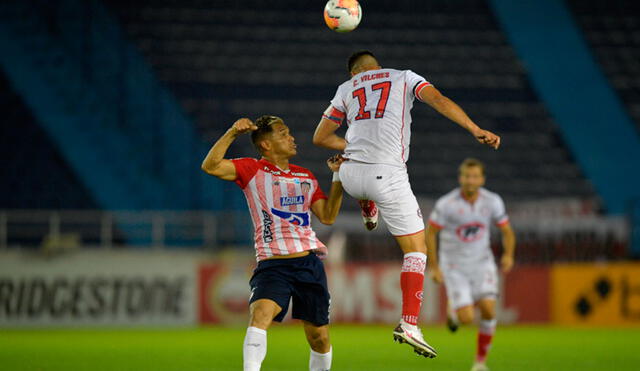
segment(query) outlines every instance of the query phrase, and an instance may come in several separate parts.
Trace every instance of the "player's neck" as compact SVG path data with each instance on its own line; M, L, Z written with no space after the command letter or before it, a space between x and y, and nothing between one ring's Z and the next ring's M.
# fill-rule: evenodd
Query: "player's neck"
M289 161L288 157L269 156L265 155L264 154L263 159L269 162L277 167L281 170L289 170Z
M478 190L471 192L466 192L463 190L461 190L460 193L464 200L470 203L474 203L478 198L479 194L479 191Z

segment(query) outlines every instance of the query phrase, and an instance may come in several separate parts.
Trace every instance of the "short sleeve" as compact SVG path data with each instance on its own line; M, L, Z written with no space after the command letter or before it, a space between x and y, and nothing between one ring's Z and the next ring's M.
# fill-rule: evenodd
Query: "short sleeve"
M505 225L509 223L509 218L506 212L504 203L501 197L496 195L496 197L493 202L492 213L492 220L497 226L501 226Z
M333 99L331 100L330 105L323 114L323 118L325 118L334 122L339 125L341 124L346 115L346 109L343 95L342 90L343 90L341 85L337 90L335 95Z
M233 159L231 160L235 167L236 171L236 178L235 183L243 190L255 175L259 167L257 159L251 158L239 158L237 159Z
M330 105L325 111L323 114L323 118L325 118L336 123L336 124L341 125L346 114L344 112L337 109L332 105Z
M417 74L410 70L406 70L406 78L407 86L412 88L411 91L414 97L420 100L420 91L424 88L433 85L423 77Z
M332 107L344 113L346 110L345 102L344 100L343 85L340 85L336 91L336 92L333 98L330 103Z
M429 224L434 226L440 229L443 229L445 225L445 217L443 209L442 202L438 201L436 204L429 217Z
M313 174L311 174L311 176L313 180L314 188L314 192L311 197L311 201L310 205L312 205L318 200L322 199L326 199L328 198L324 192L322 190L319 185L319 183Z

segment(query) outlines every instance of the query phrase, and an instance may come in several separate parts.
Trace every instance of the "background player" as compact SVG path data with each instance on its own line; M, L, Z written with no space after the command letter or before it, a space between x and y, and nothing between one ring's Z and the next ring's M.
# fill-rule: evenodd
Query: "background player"
M352 78L339 86L335 95L316 129L313 140L316 145L344 152L344 157L350 159L340 168L340 176L344 189L352 196L360 200L371 200L375 202L390 232L394 235L404 254L401 276L402 301L402 317L394 332L394 339L410 344L418 353L430 357L436 356L435 350L425 342L417 325L423 297L423 285L426 256L424 223L419 206L410 186L405 163L409 156L411 114L414 98L426 103L470 132L478 141L497 149L501 139L491 132L480 129L457 104L444 96L424 78L411 71L382 68L372 53L368 51L361 51L353 54L348 60L348 70ZM349 126L344 139L334 133L345 118ZM375 214L375 207L366 201L360 204L368 207L364 214Z
M309 170L289 163L289 159L297 153L294 138L281 118L273 116L262 116L254 123L245 118L240 119L213 145L202 164L204 171L221 179L234 182L241 187L247 200L255 231L255 242L258 264L251 279L250 320L243 346L244 370L259 370L266 354L266 331L273 321L282 321L287 311L290 299L293 303L292 317L302 320L307 339L311 347L309 370L330 370L332 355L328 329L330 299L323 265L314 252L326 248L317 238L310 225L309 209L325 224L332 224L337 216L342 200L342 188L335 175L328 200L319 187L318 182ZM252 158L224 159L224 155L231 144L239 135L251 132L251 140L263 157L259 160ZM330 169L336 174L343 160L339 155L327 161Z
M453 332L458 328L458 321L464 324L470 324L474 318L474 303L479 307L481 315L477 340L476 362L471 370L488 370L485 362L496 326L495 311L496 298L498 294L498 278L497 269L490 246L490 225L495 222L502 234L503 253L501 260L501 270L505 273L510 271L514 263L515 236L506 213L504 203L500 196L483 188L485 181L484 165L479 160L468 158L459 167L459 187L440 198L430 216L427 234L427 244L429 248L429 274L437 284L444 281L449 302L448 326ZM439 265L436 239L439 231Z

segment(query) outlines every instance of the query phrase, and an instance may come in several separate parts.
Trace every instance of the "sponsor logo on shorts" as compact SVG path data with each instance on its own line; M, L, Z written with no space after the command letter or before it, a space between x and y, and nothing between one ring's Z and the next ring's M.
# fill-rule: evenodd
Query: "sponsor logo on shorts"
M417 212L418 217L422 219L423 217L420 207L419 209L418 207Z
M297 195L299 196L294 196L280 197L280 202L281 206L285 206L296 205L304 204L305 198L303 195Z

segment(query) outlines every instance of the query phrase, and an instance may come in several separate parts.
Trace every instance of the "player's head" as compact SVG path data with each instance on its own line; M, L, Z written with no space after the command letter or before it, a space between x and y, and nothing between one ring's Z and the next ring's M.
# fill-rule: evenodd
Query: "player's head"
M474 158L468 158L463 161L458 170L459 176L459 183L463 192L472 194L478 191L478 189L485 184L485 167L482 162Z
M349 57L347 65L350 75L353 76L361 72L374 69L380 69L381 67L378 62L376 58L372 52L368 50L361 50L354 53Z
M283 119L279 117L270 115L264 115L255 120L255 125L259 128L251 133L251 137L253 144L261 155L273 155L284 156L289 158L296 154L296 147L294 137L290 134L289 129L284 123Z

